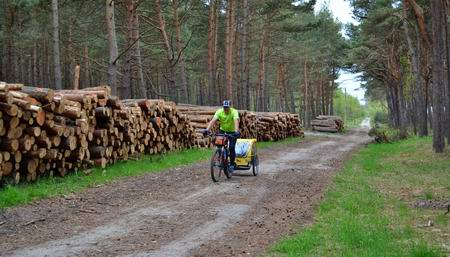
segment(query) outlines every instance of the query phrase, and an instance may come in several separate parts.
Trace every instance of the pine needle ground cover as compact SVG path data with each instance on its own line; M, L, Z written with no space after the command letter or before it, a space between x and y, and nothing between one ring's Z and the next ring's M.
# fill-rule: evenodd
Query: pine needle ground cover
M412 138L391 144L371 144L353 157L336 177L332 186L328 189L324 201L317 207L315 223L309 228L281 241L269 252L268 256L353 256L357 257L404 256L424 257L429 256L448 256L450 252L450 214L445 215L446 205L450 200L450 152L440 155L432 153L431 138Z

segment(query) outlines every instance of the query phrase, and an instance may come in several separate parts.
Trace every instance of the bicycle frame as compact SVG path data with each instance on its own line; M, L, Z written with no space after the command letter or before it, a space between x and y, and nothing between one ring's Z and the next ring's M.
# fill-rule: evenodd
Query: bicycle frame
M232 136L228 134L224 133L218 133L213 136L223 136L227 138L227 141L225 145L217 146L216 144L216 151L219 150L221 150L222 151L220 152L225 154L224 158L225 157L222 161L225 168L226 170L227 166L228 162L229 162L228 157L229 159L229 149L230 139Z

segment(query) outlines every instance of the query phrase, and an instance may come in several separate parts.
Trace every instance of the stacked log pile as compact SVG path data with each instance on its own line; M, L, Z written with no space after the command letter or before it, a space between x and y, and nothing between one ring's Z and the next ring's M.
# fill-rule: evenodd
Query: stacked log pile
M63 177L68 171L83 169L96 165L104 167L108 164L118 161L136 157L142 153L154 154L179 149L192 148L195 136L194 131L186 116L178 113L174 103L157 100L140 99L120 100L111 94L110 88L106 86L76 90L63 90L57 91L31 87L24 87L19 84L12 84L0 83L0 179L16 183L22 180L33 181L39 176L57 174Z
M134 159L144 153L151 154L165 153L169 151L197 147L209 147L211 142L201 132L208 124L218 107L208 107L183 105L177 106L173 103L157 99L127 99L123 100L111 95L111 90L107 85L77 90L55 90L44 88L26 87L20 84L7 84L0 81L0 182L18 183L20 181L34 181L41 176L65 175L70 171L84 170L95 165L103 167L121 160ZM279 113L256 113L240 110L240 129L243 137L264 140L276 140L291 136L301 135L299 115Z
M299 115L286 113L272 112L256 112L256 113L244 110L238 110L240 117L240 125L241 137L246 138L256 138L260 141L275 141L283 139L290 136L302 136L304 135L300 127L300 120ZM222 107L210 107L190 105L179 105L178 107L179 111L187 115L196 129L196 144L201 147L206 147L210 144L208 137L204 137L201 130L206 128L208 124L213 117L215 111ZM212 129L214 133L217 129L217 127Z
M256 112L257 120L257 137L258 141L275 141L283 139L292 136L304 136L304 135L300 128L300 119L298 114L283 113L275 112Z
M317 117L313 121L312 119L311 123L313 130L321 132L334 132L334 133L338 132L342 132L344 129L344 123L341 117L337 116L329 116L321 115Z

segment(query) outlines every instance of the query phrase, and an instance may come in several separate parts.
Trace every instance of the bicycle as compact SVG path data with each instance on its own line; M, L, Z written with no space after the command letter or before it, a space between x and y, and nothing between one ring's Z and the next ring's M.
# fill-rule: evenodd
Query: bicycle
M213 142L216 147L216 149L211 159L210 167L211 177L214 182L218 182L225 177L228 179L232 178L232 173L230 173L228 169L229 165L229 145L230 139L235 137L234 132L233 134L223 133L217 133L213 135Z

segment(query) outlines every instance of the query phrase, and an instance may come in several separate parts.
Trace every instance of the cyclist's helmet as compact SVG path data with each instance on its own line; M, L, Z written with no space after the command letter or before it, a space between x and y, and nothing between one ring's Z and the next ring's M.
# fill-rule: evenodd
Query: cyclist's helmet
M229 100L224 100L223 103L223 107L226 108L230 108L231 106L231 101Z

